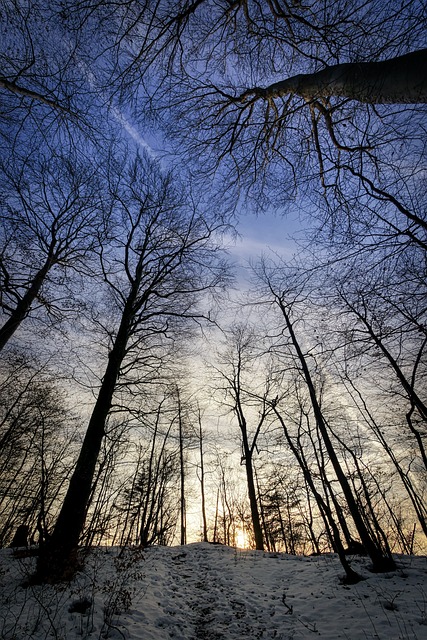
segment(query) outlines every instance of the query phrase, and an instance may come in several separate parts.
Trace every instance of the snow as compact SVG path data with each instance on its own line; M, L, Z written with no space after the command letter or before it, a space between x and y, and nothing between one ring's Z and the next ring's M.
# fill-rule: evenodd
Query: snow
M307 638L338 639L422 640L427 637L427 558L423 556L397 556L398 570L388 574L372 574L367 558L353 558L353 567L366 578L354 586L340 583L343 572L336 556L332 554L315 557L306 557L237 549L203 542L178 547L126 548L97 548L89 551L79 572L70 584L25 586L28 574L34 567L35 557L17 558L11 549L0 550L0 636L2 640L48 639L65 640L101 638L143 640L239 640L256 638L282 640Z

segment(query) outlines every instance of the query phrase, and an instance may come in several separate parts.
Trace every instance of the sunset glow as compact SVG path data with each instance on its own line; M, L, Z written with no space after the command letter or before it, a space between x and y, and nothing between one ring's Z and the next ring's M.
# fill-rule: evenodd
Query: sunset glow
M242 530L238 530L236 533L236 546L243 549L248 547L248 539L246 533Z

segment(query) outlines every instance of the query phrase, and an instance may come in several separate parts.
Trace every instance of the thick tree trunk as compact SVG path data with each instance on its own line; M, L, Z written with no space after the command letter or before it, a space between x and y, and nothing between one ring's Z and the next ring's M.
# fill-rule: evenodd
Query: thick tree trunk
M258 95L267 99L296 94L309 101L325 97L341 97L366 103L379 104L418 104L427 102L427 49L424 49L391 59L378 62L347 63L330 66L320 71L309 74L300 74L273 84L265 88L249 89L242 97L253 95Z
M105 431L105 425L110 409L118 375L125 354L127 340L129 332L130 312L125 310L113 349L110 353L106 370L90 420L75 469L52 535L46 545L40 549L40 554L35 577L35 582L55 582L68 579L72 576L76 568L76 557L79 540L85 522L87 507L91 491L96 465Z

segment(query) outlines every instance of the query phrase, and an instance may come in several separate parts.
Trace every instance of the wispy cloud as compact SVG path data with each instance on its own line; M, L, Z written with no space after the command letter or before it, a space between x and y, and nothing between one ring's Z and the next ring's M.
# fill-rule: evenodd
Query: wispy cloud
M126 132L139 147L143 149L149 154L151 158L156 159L157 155L155 151L131 122L121 109L114 105L110 107L110 112L112 116L123 128ZM94 89L106 104L110 103L109 97L103 89L102 89L97 81L95 76L87 62L81 59L77 59L77 64L92 91ZM72 51L71 43L68 43L69 50Z
M157 155L153 148L149 144L135 127L123 113L121 110L114 106L111 108L111 112L114 118L124 129L139 147L143 148L150 156L151 158L156 159Z

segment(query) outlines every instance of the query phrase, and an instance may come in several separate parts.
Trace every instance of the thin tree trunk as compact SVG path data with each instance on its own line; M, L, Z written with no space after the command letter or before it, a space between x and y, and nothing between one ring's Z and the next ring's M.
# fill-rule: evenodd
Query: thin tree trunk
M254 447L256 442L256 438L260 429L260 424L254 437L251 448L248 439L247 424L240 401L239 392L240 394L240 382L237 386L236 401L236 406L235 410L238 420L242 436L243 456L242 460L245 465L246 475L252 522L256 547L257 550L264 550L264 543L262 529L260 522L259 512L254 480L254 474L252 460Z
M46 277L52 265L52 259L48 258L42 268L37 272L24 296L21 298L16 307L7 320L0 329L0 351L2 350L26 317L27 317L33 303L40 291Z
M185 479L184 456L183 433L182 414L179 390L177 388L178 410L179 443L180 465L180 520L181 524L180 529L180 541L181 545L186 545L186 519L185 496Z
M420 524L425 535L427 536L427 521L426 517L427 513L426 506L420 497L416 489L413 485L409 476L409 472L404 470L401 465L392 449L388 444L379 426L376 422L367 405L360 391L351 380L347 378L349 384L362 404L362 409L359 408L365 420L369 427L373 432L392 462L407 493L410 499ZM353 393L350 391L352 399L354 399Z
M361 577L352 569L346 557L343 545L342 544L338 528L332 515L330 508L317 490L312 476L301 451L298 450L291 438L283 418L275 405L273 409L283 429L285 437L303 473L307 485L314 496L334 550L338 555L346 574L346 579L348 583L354 584L360 581Z
M398 379L406 393L411 404L411 407L406 416L409 427L416 439L424 465L427 470L427 455L420 432L414 427L411 418L414 408L417 409L424 422L427 422L427 406L415 391L414 386L414 379L409 382L397 361L374 330L372 325L368 320L365 313L364 315L341 294L340 297L357 318L364 324L368 333L375 345L383 354L393 369ZM427 337L423 342L422 346L417 356L415 365L419 364L424 348L427 344ZM415 368L413 378L415 377L416 366Z
M260 526L262 523L261 532L264 531L264 536L268 551L271 551L270 542L270 537L267 528L263 504L261 497L260 487L259 484L258 475L255 468L254 470L254 474L256 485L256 490L258 498L257 502L259 506L260 522Z
M384 556L381 550L375 545L370 536L359 510L350 486L340 464L331 440L328 431L322 412L317 399L315 389L307 363L295 334L289 315L282 300L279 298L277 301L281 310L294 347L303 370L305 380L308 388L315 417L318 427L336 475L344 494L346 501L360 537L361 541L373 563L373 570L378 572L394 570L396 566L392 556Z
M307 485L307 481L305 479L305 487L307 499L308 513L308 518L306 518L307 527L309 531L312 545L314 552L320 555L320 549L319 542L314 532L313 523L314 518L313 517L313 512L312 508L310 495L309 488Z
M200 462L200 474L201 496L201 505L203 528L203 541L208 542L207 520L206 513L205 486L204 479L204 461L203 440L202 421L201 419L200 408L198 408L199 434L199 440Z
M331 501L336 514L337 520L348 548L351 546L352 540L348 525L341 506L337 498L334 490L326 472L326 464L323 450L320 445L319 454L316 450L315 444L310 429L309 431L309 436L314 452L315 457L319 471L319 477L323 485L326 499L329 507L329 497ZM317 440L321 443L322 439L317 426Z
M155 482L152 481L153 475L153 465L157 435L159 420L160 419L161 403L157 410L154 432L152 438L152 444L150 454L147 479L146 494L143 499L143 506L140 520L139 543L142 547L147 545L149 527L147 525L147 516L150 499L152 493L155 493L155 486L157 482L158 474L158 464L157 467Z
M288 543L287 538L287 534L285 528L281 511L280 506L279 500L278 499L276 505L280 529L280 530L282 537L283 542L285 546L285 553L289 553Z
M215 518L214 522L213 541L214 543L218 542L217 534L218 526L219 506L219 502L220 490L218 487L216 501Z

